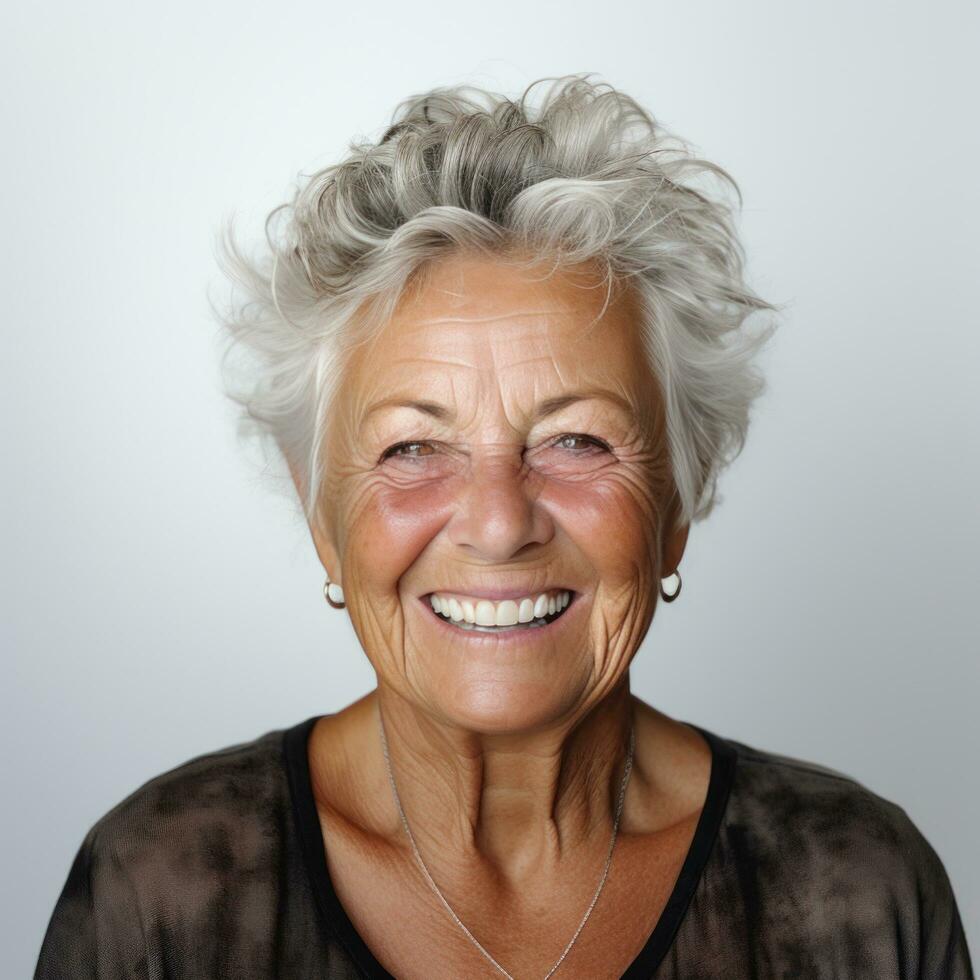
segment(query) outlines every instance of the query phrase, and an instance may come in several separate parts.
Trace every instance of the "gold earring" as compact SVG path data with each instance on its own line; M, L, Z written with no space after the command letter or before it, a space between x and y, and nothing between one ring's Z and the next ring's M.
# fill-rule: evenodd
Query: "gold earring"
M331 583L328 575L323 588L325 600L334 608L339 609L345 608L344 594L341 586L335 583Z
M671 602L675 600L680 593L682 584L681 576L678 570L675 570L672 574L672 576L668 576L661 580L660 589L660 593L665 602ZM664 591L663 582L670 577L677 577L677 587L673 592L668 594Z

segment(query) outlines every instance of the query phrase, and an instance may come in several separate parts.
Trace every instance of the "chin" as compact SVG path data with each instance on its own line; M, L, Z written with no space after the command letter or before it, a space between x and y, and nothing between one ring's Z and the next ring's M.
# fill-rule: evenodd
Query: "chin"
M557 684L555 678L519 680L488 676L480 677L467 672L464 676L443 680L428 699L445 720L467 730L483 734L521 734L543 728L573 714L586 693L572 684Z
M406 635L410 677L419 698L444 721L472 731L489 734L515 734L539 729L575 713L576 707L584 700L595 671L588 626L589 603L572 591L566 609L547 614L543 619L497 632L464 629L436 612L427 596L409 609Z

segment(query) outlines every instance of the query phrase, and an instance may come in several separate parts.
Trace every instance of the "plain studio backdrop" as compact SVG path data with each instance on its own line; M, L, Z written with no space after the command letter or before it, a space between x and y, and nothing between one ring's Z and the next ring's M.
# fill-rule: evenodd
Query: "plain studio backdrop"
M2 49L3 354L0 375L4 429L2 605L5 874L0 976L27 977L74 854L91 823L149 778L192 757L351 703L375 680L345 615L323 602L323 572L298 513L262 474L260 456L235 444L234 408L221 393L218 332L206 298L227 296L213 257L218 223L233 211L249 241L259 240L264 214L288 195L298 176L338 160L354 136L378 137L398 99L433 86L472 82L514 95L537 77L587 71L637 97L660 120L734 175L746 198L741 220L751 284L787 310L762 362L770 387L756 405L745 451L721 482L722 504L689 538L679 602L661 606L631 672L634 692L670 714L758 746L836 767L904 807L942 857L956 892L972 950L980 950L978 578L980 473L976 384L980 353L977 307L977 9L976 4L724 2L257 4L21 4L3 14Z

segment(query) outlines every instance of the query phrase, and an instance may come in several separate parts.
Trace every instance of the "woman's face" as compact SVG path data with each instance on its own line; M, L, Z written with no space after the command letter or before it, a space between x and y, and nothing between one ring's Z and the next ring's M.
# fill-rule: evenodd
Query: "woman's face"
M628 293L608 307L600 322L591 326L607 295L579 273L524 273L489 259L459 255L442 260L403 303L374 344L357 349L348 362L331 418L323 525L314 528L314 540L331 579L342 584L353 626L380 680L438 719L484 733L519 732L554 721L578 719L622 680L653 616L660 577L672 571L685 544L686 528L663 540L671 484L663 437L663 416L656 383L644 360L636 329L636 310Z

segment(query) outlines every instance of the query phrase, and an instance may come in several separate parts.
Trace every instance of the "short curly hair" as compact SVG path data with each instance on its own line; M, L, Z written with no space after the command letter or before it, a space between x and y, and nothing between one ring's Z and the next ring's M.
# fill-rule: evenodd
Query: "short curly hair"
M415 274L451 251L474 250L498 257L528 255L563 263L597 262L607 286L633 285L641 313L638 329L665 403L667 449L677 499L676 524L706 518L718 500L717 475L744 447L751 403L766 386L753 358L776 328L771 320L753 334L744 327L749 313L779 308L757 296L744 281L744 250L734 228L734 208L726 194L713 196L692 185L706 175L742 200L738 185L724 169L697 156L629 96L585 73L537 79L515 100L468 85L437 88L402 100L378 142L353 141L346 158L303 179L288 202L272 210L266 221L266 246L254 260L237 245L230 220L224 224L218 243L218 262L241 290L219 316L229 342L221 366L234 351L246 355L234 380L225 372L226 394L240 406L239 433L270 437L288 463L308 521L316 516L327 463L322 450L330 409L347 351L369 330L382 327ZM542 82L549 84L537 106L529 98Z

